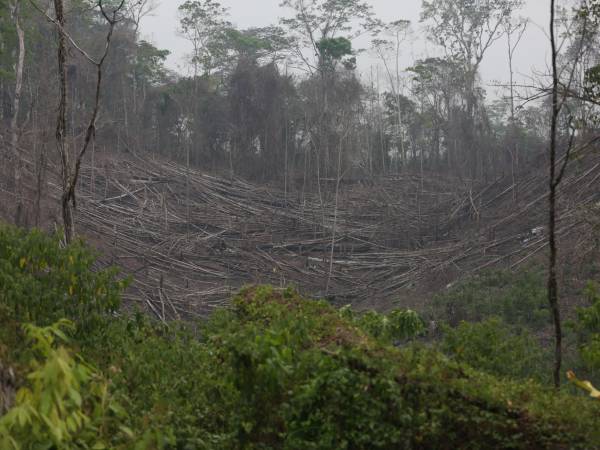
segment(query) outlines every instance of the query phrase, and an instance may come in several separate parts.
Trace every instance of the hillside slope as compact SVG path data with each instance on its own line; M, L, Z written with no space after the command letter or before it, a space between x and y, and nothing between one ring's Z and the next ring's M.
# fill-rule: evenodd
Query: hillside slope
M521 177L517 200L509 176L485 184L464 183L431 175L378 178L343 180L337 206L325 179L320 194L289 193L270 187L257 186L239 179L214 176L165 161L126 155L105 155L103 159L83 168L77 215L78 231L103 252L103 262L119 265L135 277L135 287L129 298L142 301L159 316L204 315L228 300L232 291L247 283L295 284L311 296L328 298L339 304L352 303L385 306L411 292L432 292L465 275L490 267L514 268L543 253L545 246L546 173L543 164ZM573 255L592 250L593 216L600 209L600 156L589 151L572 162L561 189L558 230ZM46 210L56 212L57 182L50 176ZM46 225L59 221L56 213L46 217ZM1 213L10 218L10 200ZM35 198L34 182L29 197Z

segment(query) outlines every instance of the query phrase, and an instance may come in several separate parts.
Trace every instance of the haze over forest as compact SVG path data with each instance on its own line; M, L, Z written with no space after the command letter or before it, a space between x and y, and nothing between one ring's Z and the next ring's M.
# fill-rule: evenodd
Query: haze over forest
M155 10L143 19L141 27L142 37L171 52L167 60L167 67L185 74L189 70L188 57L191 51L191 45L183 39L179 31L179 16L178 7L185 1L181 0L157 1ZM519 14L532 22L526 33L526 36L515 57L515 69L525 78L535 71L547 72L550 54L547 43L547 24L549 20L549 12L544 2L537 0L526 0ZM409 68L416 59L440 54L440 49L429 43L424 34L425 27L421 20L421 0L372 0L370 3L378 17L389 22L402 19L412 22L412 33L402 50L402 65ZM277 22L280 18L290 14L291 10L280 6L281 0L226 0L221 3L228 9L231 22L241 28L266 26ZM490 49L489 55L482 67L482 78L491 84L497 81L505 82L508 78L506 67L506 42L500 42ZM359 66L362 72L369 73L372 67L380 64L373 52L369 50L371 39L367 36L356 40L355 46L365 50L365 55L361 56Z
M600 0L0 0L0 449L333 449L600 449L600 103Z

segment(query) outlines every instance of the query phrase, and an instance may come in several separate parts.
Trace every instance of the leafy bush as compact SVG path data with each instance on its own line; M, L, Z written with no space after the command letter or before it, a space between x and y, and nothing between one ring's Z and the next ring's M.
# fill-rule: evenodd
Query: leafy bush
M434 308L433 313L436 319L447 322L453 325L458 325L461 321L476 322L492 317L499 317L508 324L525 326L535 329L539 329L550 323L550 315L547 304L544 277L541 271L532 270L513 273L509 271L494 271L486 272L463 281L453 286L446 292L435 297L433 302Z
M574 326L577 336L581 359L583 363L583 368L593 376L597 375L600 370L600 291L598 285L593 283L589 283L585 291L590 306L583 308L579 308L577 312L577 320Z
M395 349L372 338L325 303L307 301L291 291L279 293L267 287L243 291L235 300L233 310L214 321L203 332L225 369L224 377L239 397L236 410L228 421L239 443L248 448L416 448L550 448L566 443L572 448L600 442L599 430L590 425L600 412L598 405L545 391L531 382L502 383L447 360L434 351L416 348Z
M504 377L519 378L533 378L545 382L549 381L550 368L547 362L552 360L532 335L526 331L516 329L504 323L499 318L491 318L479 323L462 322L457 328L445 328L441 347L444 352L458 361L463 362L479 370Z
M217 357L213 346L201 341L190 331L177 324L171 324L170 328L151 322L139 314L134 317L111 321L86 338L82 351L86 358L93 360L106 372L110 372L113 389L130 400L130 409L135 412L134 429L144 429L151 425L153 429L159 430L153 439L176 443L176 448L206 449L235 448L235 440L229 425L229 415L236 409L237 395L223 376L225 364ZM106 348L111 348L111 352L106 352Z
M434 350L411 346L398 349L371 335L352 319L325 303L305 300L292 290L280 292L270 287L245 289L234 300L231 308L219 311L207 322L199 324L195 332L173 324L168 328L150 323L140 317L114 322L96 332L82 353L110 373L115 391L130 399L132 411L136 411L135 431L149 425L174 439L176 448L221 449L241 448L260 449L337 449L524 448L593 448L600 438L594 425L600 406L585 399L555 393L529 381L501 381L446 358ZM103 350L108 347L115 349L108 354Z
M72 324L66 321L61 321L54 325L42 328L31 325L25 325L26 338L32 343L31 352L33 357L28 366L25 385L17 392L16 403L0 420L0 445L1 449L59 448L64 450L87 448L101 449L106 448L129 448L126 443L131 445L135 436L131 430L124 425L128 419L126 411L116 402L109 392L107 383L98 372L76 357L64 345L68 340L64 331L72 328Z
M116 304L94 294L98 286L97 274L83 273L76 279L83 305L79 310L71 304L75 291L71 277L60 274L89 261L87 251L72 255L76 246L61 250L53 239L11 231L20 242L12 242L4 236L2 251L9 255L18 270L2 266L3 282L0 308L10 326L0 329L0 353L5 367L15 367L21 388L15 405L0 420L0 448L129 449L396 449L467 448L472 449L599 448L600 432L597 426L600 403L543 388L531 380L503 381L448 358L436 350L413 345L396 348L389 342L413 336L420 320L414 313L400 312L386 316L371 314L359 316L332 308L328 303L306 300L293 290L277 291L270 287L245 288L233 301L230 308L217 311L206 323L158 325L139 315L121 318L101 316ZM17 319L42 321L66 311L86 332L73 333L73 342L67 344L63 322L47 327L25 325L25 341ZM46 249L19 251L37 240L57 252L47 270L36 270L42 259L29 256L23 264L19 255L54 254ZM28 298L23 283L32 281L34 295L46 295L39 290L45 285L52 291L41 301ZM121 286L110 276L104 281L112 287L115 302ZM478 336L481 352L489 351L482 341L490 335L482 331ZM82 311L97 315L93 328ZM20 297L27 307L15 303Z
M362 314L353 313L350 304L340 309L340 316L354 323L372 336L383 341L390 343L397 343L411 339L423 334L426 330L423 319L414 311L396 309L386 314L381 314L375 311L370 310Z
M12 227L0 225L0 303L8 314L16 320L23 322L30 322L40 325L49 325L64 317L77 322L79 330L85 328L104 314L116 310L119 306L121 293L126 283L116 279L117 269L93 271L95 256L82 242L77 242L65 248L61 248L59 236L50 237L38 230L28 232Z

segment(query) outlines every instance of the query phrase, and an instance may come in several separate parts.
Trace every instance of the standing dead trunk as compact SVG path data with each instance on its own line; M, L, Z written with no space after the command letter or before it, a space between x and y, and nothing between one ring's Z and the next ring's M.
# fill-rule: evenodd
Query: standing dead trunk
M517 48L527 28L528 22L526 21L519 22L515 24L508 20L503 27L507 37L508 60L509 70L510 108L510 141L508 146L508 150L511 161L511 173L513 188L513 200L516 204L518 200L519 189L518 191L518 174L520 162L519 157L518 132L515 110L514 60L514 56ZM516 32L516 39L513 43L513 36Z
M19 135L18 121L20 110L20 102L22 93L24 61L25 57L25 36L20 21L20 0L15 0L12 10L13 17L18 40L18 56L15 73L15 89L13 105L13 115L11 121L11 151L13 162L13 177L17 203L15 219L15 224L19 226L22 224L23 206L23 196L22 175L21 160L18 147Z
M39 227L41 222L41 204L43 188L45 181L46 162L45 155L45 143L42 143L40 146L39 156L36 177L36 192L34 214L34 223L36 227Z
M329 268L327 280L326 285L326 296L329 292L330 286L333 270L334 252L337 229L338 209L339 195L339 189L341 181L341 173L342 153L342 149L345 136L340 139L338 150L338 155L336 179L335 201L334 206L334 218L332 230L331 245L329 259Z
M550 163L549 186L549 247L550 251L547 287L547 296L554 324L555 338L554 366L553 373L554 384L557 389L560 385L560 373L562 361L562 328L558 296L557 267L556 222L556 201L558 182L556 172L557 137L558 127L558 122L561 106L558 97L559 84L557 62L557 48L555 34L555 0L551 0L550 34L552 57L552 110L550 132Z
M50 17L47 13L38 8L41 13L58 28L58 66L60 90L56 132L56 140L61 160L62 190L61 203L65 243L68 244L72 242L75 236L75 227L73 213L76 203L76 189L83 157L95 136L96 128L96 121L99 111L103 70L103 66L109 51L114 28L118 21L117 16L124 6L126 0L121 0L120 4L109 14L104 8L102 0L98 0L98 6L103 17L110 26L106 36L104 52L98 61L92 58L67 34L65 27L64 6L64 0L54 0L55 18ZM67 52L67 39L74 48L89 62L96 67L96 82L93 109L87 128L83 144L81 148L75 156L74 164L70 160L70 154L66 141L67 82L66 62Z
M61 160L62 189L61 204L62 215L64 230L65 243L70 243L74 236L74 229L73 212L69 201L68 190L71 168L69 151L66 140L67 108L67 68L66 64L67 54L67 43L64 30L65 24L64 7L63 0L54 0L54 7L58 33L57 41L58 41L57 59L58 63L59 87L59 101L57 117L56 135L56 142Z

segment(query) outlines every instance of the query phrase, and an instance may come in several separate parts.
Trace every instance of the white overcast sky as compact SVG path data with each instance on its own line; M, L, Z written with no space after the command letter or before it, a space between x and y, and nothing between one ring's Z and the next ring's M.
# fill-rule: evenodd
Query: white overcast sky
M178 7L185 0L156 0L157 8L152 15L145 18L142 24L142 37L152 42L157 46L172 51L167 66L181 73L186 73L185 55L189 53L191 46L177 33L178 25ZM526 76L535 71L545 71L549 54L547 37L549 0L526 0L526 5L519 15L529 18L531 23L515 56L516 71ZM406 44L404 49L403 66L408 67L417 59L427 56L435 56L439 50L425 40L425 34L419 21L421 9L421 0L367 0L373 7L378 17L387 22L402 19L410 20L413 24L415 44ZM279 18L290 14L289 10L279 7L280 0L220 0L221 4L229 9L231 21L239 28L276 24ZM499 40L487 54L482 67L482 76L485 82L505 81L507 76L506 40ZM359 61L359 69L364 73L370 72L371 65L376 65L378 61L363 56ZM370 41L355 42L355 48L367 48ZM492 93L495 88L489 88Z

